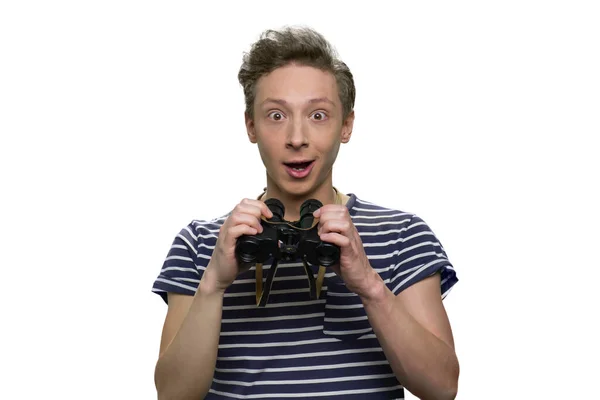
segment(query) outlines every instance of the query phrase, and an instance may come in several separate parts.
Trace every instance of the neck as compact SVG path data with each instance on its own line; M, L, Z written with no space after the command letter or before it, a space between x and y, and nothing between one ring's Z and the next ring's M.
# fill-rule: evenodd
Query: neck
M312 192L289 193L283 190L274 183L268 179L266 191L261 198L263 201L270 198L276 198L282 202L285 208L285 214L284 219L291 221L297 221L300 217L300 207L305 200L312 199L317 199L324 205L344 202L344 197L334 189L330 178Z

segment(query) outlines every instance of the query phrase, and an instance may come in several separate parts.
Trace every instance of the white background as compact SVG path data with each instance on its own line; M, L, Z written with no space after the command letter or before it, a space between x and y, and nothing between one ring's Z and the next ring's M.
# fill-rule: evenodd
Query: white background
M243 122L243 96L236 77L243 53L264 29L304 23L326 34L354 73L357 89L355 130L351 142L343 146L334 171L334 184L340 189L379 204L417 213L426 220L441 240L461 279L445 302L453 326L461 368L459 399L514 399L596 398L599 349L598 309L599 255L598 136L600 132L600 15L593 1L413 2L392 6L382 2L217 2L169 2L121 1L5 1L0 7L1 308L2 380L0 399L154 399L153 373L166 306L150 289L176 233L193 218L211 218L225 213L243 197L257 196L266 182L257 149L246 139Z

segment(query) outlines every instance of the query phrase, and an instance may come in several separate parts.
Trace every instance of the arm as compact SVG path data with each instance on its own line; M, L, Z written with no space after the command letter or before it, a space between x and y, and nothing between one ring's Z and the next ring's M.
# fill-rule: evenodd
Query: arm
M235 255L235 246L238 238L242 235L253 235L263 231L260 221L262 216L272 218L272 213L264 203L256 200L245 199L237 205L221 227L212 257L203 274L194 296L185 296L169 294L169 306L163 329L159 357L155 370L155 382L159 400L198 400L204 398L210 389L212 383L217 356L220 333L224 293L240 272L249 269L250 265L239 265Z
M361 296L369 321L396 376L411 393L422 399L455 399L457 390L459 373L459 364L455 353L452 331L441 298L439 273L414 284L395 296L387 287L377 273L373 270L374 275L372 289L368 294Z
M387 287L381 277L372 267L366 254L360 237L345 207L334 205L326 205L313 213L319 220L319 234L322 240L336 244L340 247L340 255L339 264L331 267L342 279L349 290L359 295L362 301L370 323L392 369L397 378L407 390L422 399L454 399L457 392L459 369L449 322L442 303L439 274L435 274L411 285L395 296Z
M160 348L160 353L155 370L155 382L159 400L183 399L198 400L204 398L208 392L212 382L216 361L221 322L223 298L223 291L219 290L205 278L205 273L194 296L169 294L169 306L163 330Z

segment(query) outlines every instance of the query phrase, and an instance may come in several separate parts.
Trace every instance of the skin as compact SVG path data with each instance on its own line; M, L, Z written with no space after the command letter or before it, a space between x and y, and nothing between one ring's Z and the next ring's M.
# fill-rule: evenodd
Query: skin
M309 198L316 198L324 204L334 203L332 184L332 170L341 144L349 141L352 133L354 118L354 111L344 118L335 78L332 74L310 67L292 65L278 69L259 79L254 103L254 117L246 116L246 126L249 140L257 145L261 158L266 169L267 185L266 198L275 197L282 201L286 209L285 219L294 220L299 219L299 208L302 202ZM300 180L290 177L283 166L283 162L298 159L316 159L313 169L307 178Z
M344 118L335 80L332 74L314 68L292 64L276 70L258 80L253 116L245 115L248 139L257 146L267 172L267 190L265 198L275 197L282 201L286 209L285 219L298 220L300 203L309 198L316 198L325 205L313 214L319 221L319 234L321 239L340 246L340 263L332 268L344 281L349 289L360 296L370 322L394 373L407 390L422 399L454 399L457 391L459 370L451 328L441 300L439 273L408 287L395 297L369 263L360 238L345 205L335 204L332 182L332 169L341 144L350 141L354 119L354 112ZM235 256L235 244L240 235L261 233L260 217L270 218L272 214L263 201L244 198L234 209L221 228L213 255L201 280L195 296L169 294L169 307L163 331L155 378L159 399L188 399L203 398L209 390L216 361L224 292L246 266L238 266ZM302 180L292 179L281 163L298 158L316 159L310 176Z

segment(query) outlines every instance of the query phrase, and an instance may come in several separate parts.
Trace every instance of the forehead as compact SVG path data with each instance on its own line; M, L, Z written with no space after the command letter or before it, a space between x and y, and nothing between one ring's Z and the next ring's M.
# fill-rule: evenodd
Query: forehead
M310 99L326 97L337 105L340 104L336 80L332 73L308 66L293 65L293 64L278 68L270 73L261 77L257 82L255 101L259 104L263 102L266 98L275 98L284 100L290 103L303 103Z

